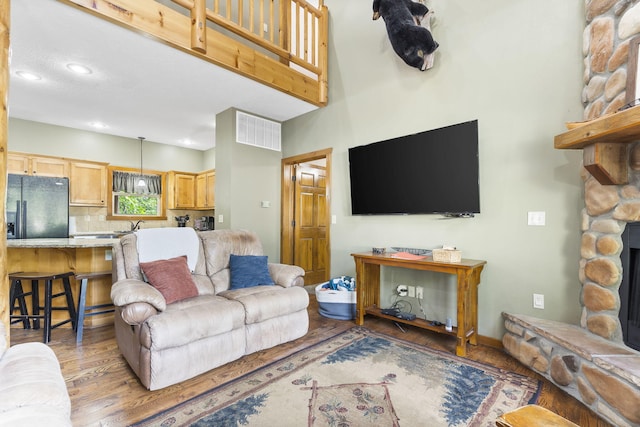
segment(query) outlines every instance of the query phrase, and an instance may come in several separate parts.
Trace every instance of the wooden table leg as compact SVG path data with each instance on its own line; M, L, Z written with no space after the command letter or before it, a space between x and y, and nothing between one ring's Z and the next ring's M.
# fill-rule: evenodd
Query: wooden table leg
M467 312L469 300L467 290L468 290L466 274L462 271L458 271L457 274L457 335L456 355L463 357L466 357L467 327Z
M365 308L375 305L379 305L380 295L380 265L367 263L361 259L356 259L356 325L362 325L364 321Z

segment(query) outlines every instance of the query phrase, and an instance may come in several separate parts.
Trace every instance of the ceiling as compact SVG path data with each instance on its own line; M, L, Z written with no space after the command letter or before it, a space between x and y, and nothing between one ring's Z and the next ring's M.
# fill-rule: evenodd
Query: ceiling
M233 107L277 121L285 121L313 110L317 107L151 39L54 0L15 0L11 3L9 117L22 119L130 138L145 137L148 141L205 150L215 147L215 115ZM91 74L80 75L70 72L66 66L71 63L80 64L91 68ZM41 80L30 81L18 76L19 70L40 74ZM94 128L93 123L101 123L109 127L102 129Z

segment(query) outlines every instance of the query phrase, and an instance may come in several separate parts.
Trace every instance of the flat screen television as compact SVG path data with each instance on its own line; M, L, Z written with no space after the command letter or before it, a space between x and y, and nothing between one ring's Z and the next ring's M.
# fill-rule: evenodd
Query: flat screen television
M479 189L478 132L478 121L474 120L445 127L356 147L349 148L349 156L352 215L397 214L443 214L451 216L471 216L480 212Z

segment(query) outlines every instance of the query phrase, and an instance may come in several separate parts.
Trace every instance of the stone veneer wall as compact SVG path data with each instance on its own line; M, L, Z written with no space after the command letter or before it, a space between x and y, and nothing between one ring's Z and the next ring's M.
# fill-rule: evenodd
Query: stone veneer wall
M602 186L583 168L583 178L585 182L585 208L583 212L581 256L579 275L582 286L582 311L581 326L602 337L618 342L622 342L622 331L618 317L620 306L619 289L622 278L622 269L620 255L622 248L621 236L627 222L640 221L640 146L636 143L630 147L630 184L623 186ZM640 2L627 0L585 0L587 24L584 33L583 50L585 61L583 101L585 105L584 120L590 120L616 111L625 104L629 42L640 33Z
M622 278L622 266L620 256L622 249L622 235L627 223L640 221L640 142L629 145L629 185L602 186L583 168L581 172L584 182L585 205L582 220L581 258L578 275L582 286L580 302L582 306L580 325L570 325L526 316L503 313L507 332L502 339L505 350L528 367L546 377L560 388L584 403L599 416L616 426L640 426L640 353L627 347L622 340L622 331L619 319L620 303L619 289ZM584 87L582 98L585 107L584 120L591 120L617 111L626 104L627 66L630 40L640 34L640 0L585 0L586 24L583 35L584 71Z

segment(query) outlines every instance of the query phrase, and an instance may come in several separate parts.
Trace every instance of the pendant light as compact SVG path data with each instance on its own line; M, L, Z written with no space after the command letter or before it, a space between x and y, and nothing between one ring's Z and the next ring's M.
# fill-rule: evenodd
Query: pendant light
M147 185L143 177L143 142L145 138L146 137L137 137L140 141L140 176L139 180L137 184L139 187L143 187Z

